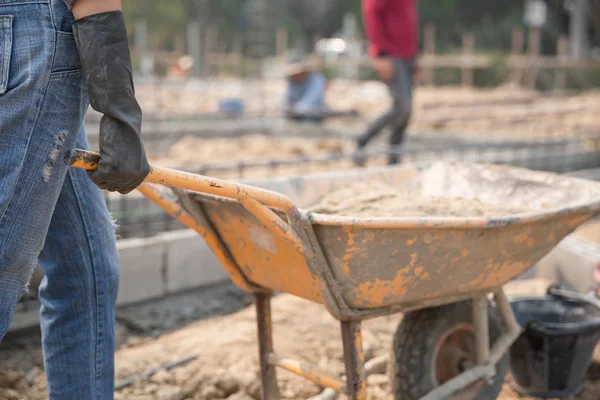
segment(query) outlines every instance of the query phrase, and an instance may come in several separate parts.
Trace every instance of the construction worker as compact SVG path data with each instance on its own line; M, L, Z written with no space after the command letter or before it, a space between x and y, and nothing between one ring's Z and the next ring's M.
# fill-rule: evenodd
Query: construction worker
M114 311L119 275L119 266L114 223L107 210L101 189L128 193L137 187L150 171L140 136L142 112L135 98L129 49L120 0L0 0L0 168L0 341L4 336L15 313L15 304L26 290L33 267L39 264L46 275L40 285L42 343L48 394L51 400L112 399L114 388ZM83 123L88 104L102 114L99 136L101 160L96 171L91 173L68 167L63 160L70 149L88 146Z
M359 114L354 110L344 111L332 110L327 107L325 103L325 94L327 89L328 83L327 79L323 73L314 70L310 63L306 61L299 55L293 54L290 58L286 70L286 75L288 82L288 86L285 95L284 105L286 118L296 121L305 121L319 123L328 118L341 117L355 117Z
M371 123L366 132L357 139L358 154L354 162L360 166L365 162L361 153L363 148L386 127L390 127L391 131L389 142L392 149L397 149L403 141L406 128L409 122L412 105L412 81L415 68L414 59L417 53L418 35L418 16L416 0L363 0L363 16L366 35L369 41L369 53L374 69L380 78L386 83L393 100L392 108L384 114ZM391 151L388 162L393 165L400 161L400 155Z
M325 94L327 86L327 78L320 72L314 71L311 65L298 54L292 54L286 66L286 76L288 84L284 102L285 114L287 118L295 120L302 120L314 122L321 122L323 119L323 114L325 110Z

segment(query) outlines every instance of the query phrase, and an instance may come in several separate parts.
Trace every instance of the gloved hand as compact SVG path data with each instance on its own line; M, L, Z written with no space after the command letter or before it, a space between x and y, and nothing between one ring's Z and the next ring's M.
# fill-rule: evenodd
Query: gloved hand
M130 55L123 13L119 11L112 11L84 17L73 22L74 37L78 48L92 108L103 114L100 124L100 151L101 159L95 171L88 172L91 179L99 188L125 194L135 189L151 171L140 136L142 111L135 98Z

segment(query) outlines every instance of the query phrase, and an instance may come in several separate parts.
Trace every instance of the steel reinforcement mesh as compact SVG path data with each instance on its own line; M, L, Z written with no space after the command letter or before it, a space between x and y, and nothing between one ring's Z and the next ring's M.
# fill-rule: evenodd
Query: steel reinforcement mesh
M565 173L596 168L600 168L600 136L583 138L553 139L530 141L521 140L503 141L468 140L451 138L408 141L407 145L401 148L391 149L387 147L375 148L365 153L366 166L385 165L388 154L392 151L402 155L403 162L425 162L439 160L448 160L496 164L503 164L550 172ZM185 171L226 179L266 178L277 176L291 176L319 172L356 168L353 162L356 153L332 153L313 157L275 158L249 162L234 162L183 167ZM184 228L181 224L148 200L139 196L121 196L107 195L106 199L108 207L118 224L118 234L120 238L145 237L153 236L159 233Z

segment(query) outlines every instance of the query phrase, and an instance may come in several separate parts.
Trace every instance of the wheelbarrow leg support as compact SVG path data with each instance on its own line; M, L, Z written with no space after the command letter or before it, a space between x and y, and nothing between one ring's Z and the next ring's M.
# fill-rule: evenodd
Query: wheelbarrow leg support
M472 302L473 318L473 323L476 334L476 360L478 365L486 365L489 359L489 331L488 308L488 301L487 296L479 296L481 297L474 298Z
M270 304L271 297L271 293L255 293L255 304L257 316L259 351L259 356L261 372L262 388L262 400L279 400L280 396L276 376L275 366L271 365L269 361L270 355L274 353L273 349L271 307Z
M346 375L346 383L347 397L351 400L366 400L367 391L366 386L364 365L365 359L362 346L362 342L361 325L360 321L343 321L341 325Z

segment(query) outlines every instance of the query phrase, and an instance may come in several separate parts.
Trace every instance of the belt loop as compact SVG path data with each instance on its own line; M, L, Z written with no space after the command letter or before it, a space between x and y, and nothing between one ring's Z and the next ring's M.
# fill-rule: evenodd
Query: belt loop
M52 25L52 26L56 31L58 29L57 24L57 22L55 16L55 9L54 4L55 0L50 0L49 5L50 16ZM59 0L61 1L63 0Z
M67 32L71 33L72 29L71 25L74 19L72 14L63 0L50 0L50 5L51 15L53 26L56 31L63 32Z

